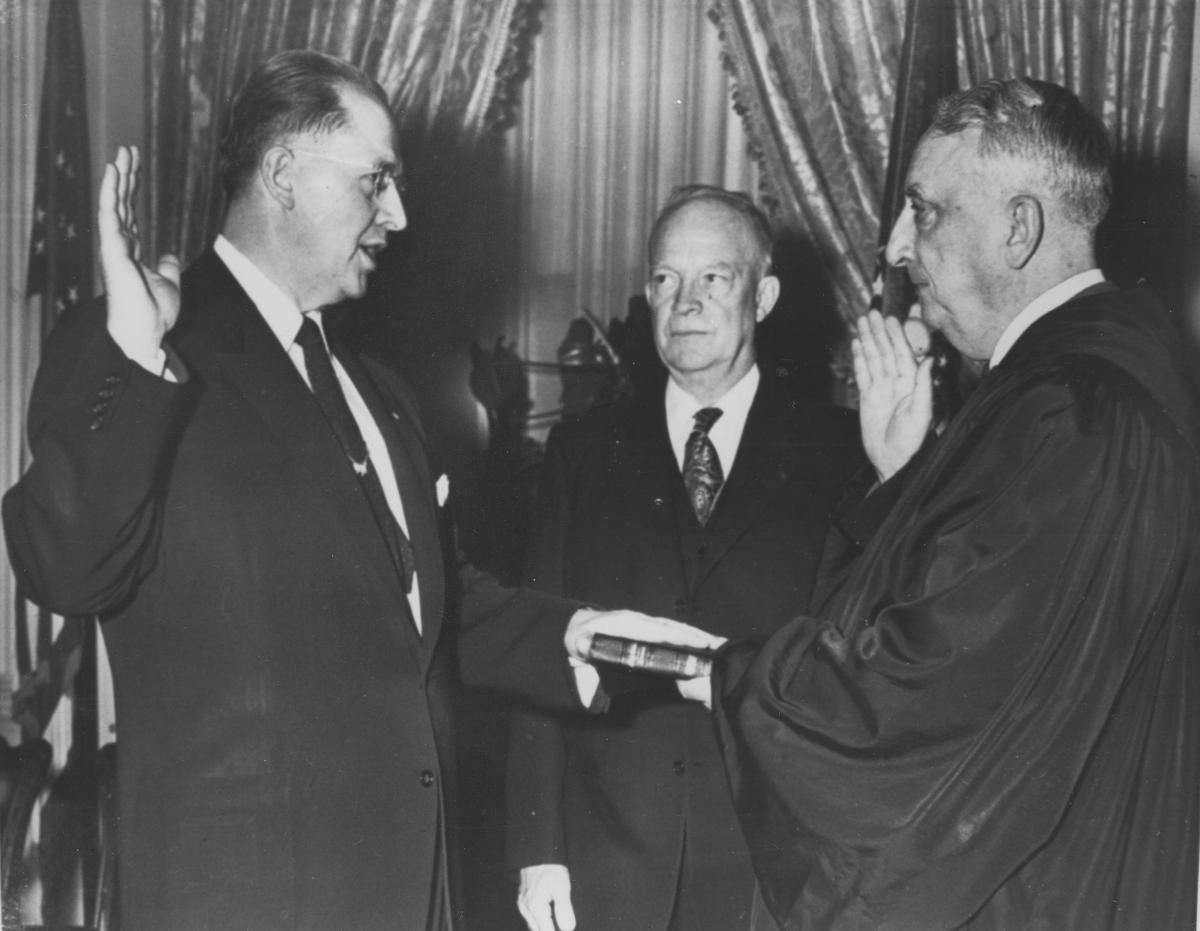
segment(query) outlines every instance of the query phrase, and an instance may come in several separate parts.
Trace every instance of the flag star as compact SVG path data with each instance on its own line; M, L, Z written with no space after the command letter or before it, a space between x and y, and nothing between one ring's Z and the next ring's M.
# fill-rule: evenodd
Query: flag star
M64 232L67 239L72 240L76 238L76 231L74 223L67 223Z
M66 308L66 304L61 297L56 299L55 303L56 311L61 314Z
M68 290L68 300L72 305L78 302L80 293L78 286L71 286Z
M45 253L45 241L40 238L34 242L34 249L36 253L40 255Z
M36 222L40 223L44 223L46 215L46 211L43 207L39 206L35 212L35 216Z
M57 167L61 169L66 163L67 159L66 155L63 151L59 150L56 155L55 163Z

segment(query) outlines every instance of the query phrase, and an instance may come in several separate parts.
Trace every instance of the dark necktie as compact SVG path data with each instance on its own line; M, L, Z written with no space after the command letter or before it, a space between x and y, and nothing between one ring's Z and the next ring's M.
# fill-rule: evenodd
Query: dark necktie
M716 451L707 433L723 412L718 408L703 408L694 415L695 425L686 443L683 468L684 483L695 514L701 525L706 525L724 481L723 471Z
M306 368L313 393L325 417L354 468L394 561L402 576L406 593L411 591L414 566L414 555L411 543L396 519L388 504L378 475L369 457L367 447L338 381L318 324L306 315L295 340L303 349Z

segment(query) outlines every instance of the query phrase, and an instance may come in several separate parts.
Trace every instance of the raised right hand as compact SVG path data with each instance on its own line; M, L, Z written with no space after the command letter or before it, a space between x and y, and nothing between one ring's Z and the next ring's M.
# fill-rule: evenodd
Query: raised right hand
M859 391L860 424L864 449L880 480L885 481L906 464L922 445L932 425L932 357L928 355L918 361L899 321L893 317L886 318L873 310L856 321L857 334L851 344L855 377Z
M140 171L140 157L137 147L120 146L113 162L106 165L99 192L97 221L99 234L101 267L107 298L107 326L114 340L129 357L149 368L158 357L164 337L177 320L180 306L180 264L174 255L163 255L153 269L141 263L141 246L135 209L135 203Z
M571 882L568 868L561 864L542 864L520 869L520 883L517 902L518 908L530 931L575 931L576 919L570 897Z

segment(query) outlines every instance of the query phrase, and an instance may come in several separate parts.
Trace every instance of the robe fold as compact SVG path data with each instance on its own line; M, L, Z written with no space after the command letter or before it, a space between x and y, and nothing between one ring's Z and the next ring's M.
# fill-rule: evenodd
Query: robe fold
M714 670L714 721L765 903L786 929L1170 929L1194 927L1200 727L1197 633L1200 603L1200 420L1179 339L1149 291L1091 289L1032 325L903 480L894 505L811 617L797 618L763 644L729 644Z

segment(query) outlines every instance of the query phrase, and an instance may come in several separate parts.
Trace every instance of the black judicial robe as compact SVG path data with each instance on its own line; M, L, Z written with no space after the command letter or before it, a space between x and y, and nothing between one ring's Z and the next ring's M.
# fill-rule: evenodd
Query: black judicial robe
M727 645L714 673L715 725L765 901L776 920L787 929L1173 929L1194 927L1200 718L1197 635L1200 582L1200 475L1197 413L1179 343L1157 301L1146 290L1092 289L1035 323L982 383L943 435L901 474L897 500L854 564L811 617L799 617L762 644Z

